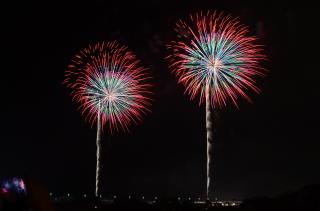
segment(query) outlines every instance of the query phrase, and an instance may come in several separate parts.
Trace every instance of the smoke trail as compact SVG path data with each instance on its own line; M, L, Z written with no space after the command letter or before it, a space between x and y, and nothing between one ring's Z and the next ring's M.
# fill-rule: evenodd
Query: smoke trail
M209 201L210 190L212 185L212 176L210 172L210 171L212 164L212 150L213 152L212 145L213 141L212 132L213 126L211 108L211 98L209 89L209 85L207 83L206 88L205 94L206 96L206 122L207 142L207 191L206 196Z
M96 145L97 149L96 156L96 179L95 192L95 196L98 197L99 195L99 186L100 166L100 162L101 144L101 118L100 105L100 101L99 104L99 109L97 117L97 130Z

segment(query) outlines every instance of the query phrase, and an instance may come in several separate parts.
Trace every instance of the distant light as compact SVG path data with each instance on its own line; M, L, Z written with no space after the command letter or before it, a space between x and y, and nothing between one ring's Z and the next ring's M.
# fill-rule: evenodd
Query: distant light
M131 199L131 196L127 197L130 199Z
M181 200L180 196L179 198L178 196L178 200Z
M207 202L203 201L194 201L194 204L205 204Z
M11 188L11 184L10 186L9 182L6 182L4 185L4 186L6 189L10 189Z
M87 195L85 193L84 195L85 199Z
M102 198L102 195L100 195L100 198Z
M188 199L191 200L190 196Z
M155 197L155 200L159 199L157 198L159 197Z
M53 195L50 191L49 195L52 196Z
M115 195L112 197L115 199L118 197Z
M70 197L70 195L71 194L67 193L67 196Z
M146 197L142 196L142 200L143 199Z
M232 206L236 206L236 203L234 202L233 201Z
M198 198L199 201L202 199Z

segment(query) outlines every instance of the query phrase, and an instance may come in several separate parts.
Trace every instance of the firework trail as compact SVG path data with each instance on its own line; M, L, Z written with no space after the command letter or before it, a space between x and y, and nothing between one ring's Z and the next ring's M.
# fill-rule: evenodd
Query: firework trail
M147 112L151 101L149 97L151 84L147 81L151 78L140 65L140 61L136 59L135 55L125 47L120 45L116 42L102 42L84 49L72 59L71 63L65 73L64 83L71 91L72 99L77 102L82 113L92 125L97 121L97 139L96 137L97 153L96 182L95 196L99 195L100 156L101 150L101 131L105 126L110 132L122 130L128 131L129 126L133 123L138 123Z
M229 100L237 107L237 100L241 97L251 102L249 97L246 92L249 90L259 93L260 92L254 80L256 76L264 76L265 70L260 66L260 62L266 58L261 45L257 44L257 39L249 34L248 28L240 23L238 19L222 13L208 11L207 13L198 13L192 16L186 21L180 20L176 25L177 38L168 45L168 49L172 52L168 58L172 72L177 76L178 82L185 86L185 92L189 94L192 100L199 95L199 105L206 101L207 152L207 198L212 185L212 175L210 175L210 171L212 164L211 158L213 149L212 142L212 122L211 109L224 107Z

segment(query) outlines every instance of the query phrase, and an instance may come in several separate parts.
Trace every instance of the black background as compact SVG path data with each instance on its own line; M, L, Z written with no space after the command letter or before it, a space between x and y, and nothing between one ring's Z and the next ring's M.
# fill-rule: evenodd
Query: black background
M49 190L55 194L71 194L93 193L95 180L95 127L91 128L77 110L77 105L72 102L67 90L62 84L64 72L72 56L87 45L104 40L117 40L134 51L154 76L154 100L151 112L140 125L132 126L130 133L111 135L105 132L103 136L103 149L102 190L104 195L164 196L201 197L205 196L206 162L205 113L203 105L199 107L197 101L191 101L169 70L164 58L167 53L165 44L174 38L174 24L180 18L186 18L189 13L217 9L239 17L243 23L249 26L252 34L257 35L265 46L269 61L264 65L269 71L267 77L259 80L259 87L264 91L260 96L250 92L254 104L240 101L238 109L230 105L216 113L214 125L214 163L214 184L216 197L227 199L240 199L257 195L274 195L310 184L319 183L320 141L318 137L319 97L319 64L317 42L318 14L314 5L281 3L273 4L265 2L253 3L229 0L225 1L174 1L120 2L111 4L107 1L96 1L88 3L13 3L2 6L1 31L2 37L1 92L0 177L19 176L29 176L47 185Z

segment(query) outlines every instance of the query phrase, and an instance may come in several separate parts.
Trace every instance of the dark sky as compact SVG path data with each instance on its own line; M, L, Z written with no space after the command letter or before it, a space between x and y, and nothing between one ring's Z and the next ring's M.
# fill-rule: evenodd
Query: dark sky
M297 5L258 3L253 4L236 1L196 1L192 4L185 1L150 1L146 3L110 5L107 1L98 1L89 4L81 3L27 3L23 4L15 3L3 7L1 33L2 50L1 75L2 99L0 145L0 177L27 175L47 185L49 190L55 193L93 193L95 176L95 128L91 128L77 110L62 82L65 69L73 55L88 45L103 40L117 40L134 51L154 76L154 101L151 112L140 125L131 127L131 133L111 135L105 132L103 136L102 179L104 195L170 196L201 197L205 195L206 162L205 106L199 107L196 101L190 101L167 68L165 44L174 38L173 24L180 18L185 18L191 12L212 9L223 10L240 18L261 41L265 45L269 61L264 65L269 71L267 78L259 79L259 85L263 92L260 96L252 93L253 105L241 100L240 109L230 106L217 112L214 124L214 184L216 195L220 198L232 199L264 195L271 196L310 184L320 183L319 161L320 157L319 122L319 60L316 45L317 39L318 14L312 5Z

